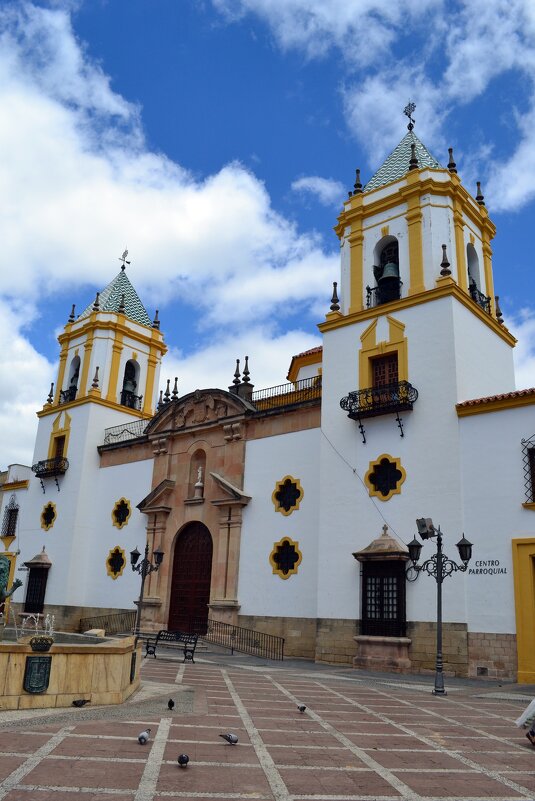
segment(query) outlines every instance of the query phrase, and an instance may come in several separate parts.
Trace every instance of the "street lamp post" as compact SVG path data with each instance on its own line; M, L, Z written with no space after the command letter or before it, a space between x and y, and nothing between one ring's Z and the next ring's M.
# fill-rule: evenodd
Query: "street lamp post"
M153 550L154 563L151 562L148 557L149 546L147 541L145 548L144 558L139 563L140 553L136 548L130 552L130 559L132 570L141 574L141 587L137 607L136 618L134 631L136 645L139 637L141 612L144 593L145 578L151 573L158 570L162 563L164 555L164 553L160 548Z
M414 581L422 571L435 578L437 585L437 633L435 678L433 694L438 695L447 695L444 687L442 641L442 583L445 578L458 571L465 572L472 555L472 544L463 535L461 539L456 545L463 565L459 565L447 557L442 551L442 533L439 526L436 530L430 518L416 519L419 537L423 540L436 537L436 553L422 564L418 566L422 544L414 537L408 546L410 559L412 563L407 572L408 580ZM412 578L408 575L412 568L417 574Z

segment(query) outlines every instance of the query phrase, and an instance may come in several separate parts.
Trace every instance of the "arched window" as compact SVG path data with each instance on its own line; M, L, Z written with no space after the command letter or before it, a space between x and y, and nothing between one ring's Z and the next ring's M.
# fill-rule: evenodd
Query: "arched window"
M126 361L121 394L121 405L134 409L140 409L142 397L136 394L139 384L139 374L140 370L139 365L134 359Z
M399 253L398 240L392 236L387 236L380 241L374 251L374 262L373 271L376 284L374 288L367 287L367 307L374 306L386 303L400 298L402 283L399 276Z
M75 356L72 360L70 365L67 385L66 389L60 392L60 403L66 403L75 399L76 397L78 385L80 369L80 356Z
M470 289L474 286L479 291L481 287L480 283L479 260L474 245L470 243L467 246L467 261L468 281Z

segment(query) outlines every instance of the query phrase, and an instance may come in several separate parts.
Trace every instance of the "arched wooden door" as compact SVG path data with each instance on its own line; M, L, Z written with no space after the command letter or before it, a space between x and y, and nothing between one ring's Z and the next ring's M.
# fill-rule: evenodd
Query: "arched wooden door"
M206 622L208 618L208 605L210 597L210 589L213 546L210 533L206 526L198 521L187 525L177 538L174 553L168 628L174 630L202 633L206 630Z

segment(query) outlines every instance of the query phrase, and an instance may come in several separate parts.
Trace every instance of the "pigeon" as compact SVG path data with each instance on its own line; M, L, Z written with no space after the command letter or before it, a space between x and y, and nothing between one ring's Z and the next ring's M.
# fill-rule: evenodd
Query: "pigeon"
M297 706L297 708L300 713L304 713L306 709L306 706L302 704L301 704Z
M174 709L175 703L173 699L169 699L168 704L168 708L171 712Z
M189 760L189 756L186 754L180 754L177 759L178 765L182 768L186 768L188 764Z
M72 701L72 706L80 708L84 706L88 703L90 703L90 699L77 699Z
M146 744L149 739L150 734L151 730L152 729L148 728L147 729L141 732L138 736L138 742L141 744Z
M232 733L228 733L226 734L220 734L219 736L226 740L230 745L234 745L238 743L238 736Z

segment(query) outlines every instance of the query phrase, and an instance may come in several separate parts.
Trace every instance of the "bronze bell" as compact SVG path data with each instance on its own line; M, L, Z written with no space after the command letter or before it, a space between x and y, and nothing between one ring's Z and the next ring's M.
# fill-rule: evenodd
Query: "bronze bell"
M386 280L394 278L394 279L399 280L399 265L393 262L389 262L384 266L381 277L378 280L378 284Z

